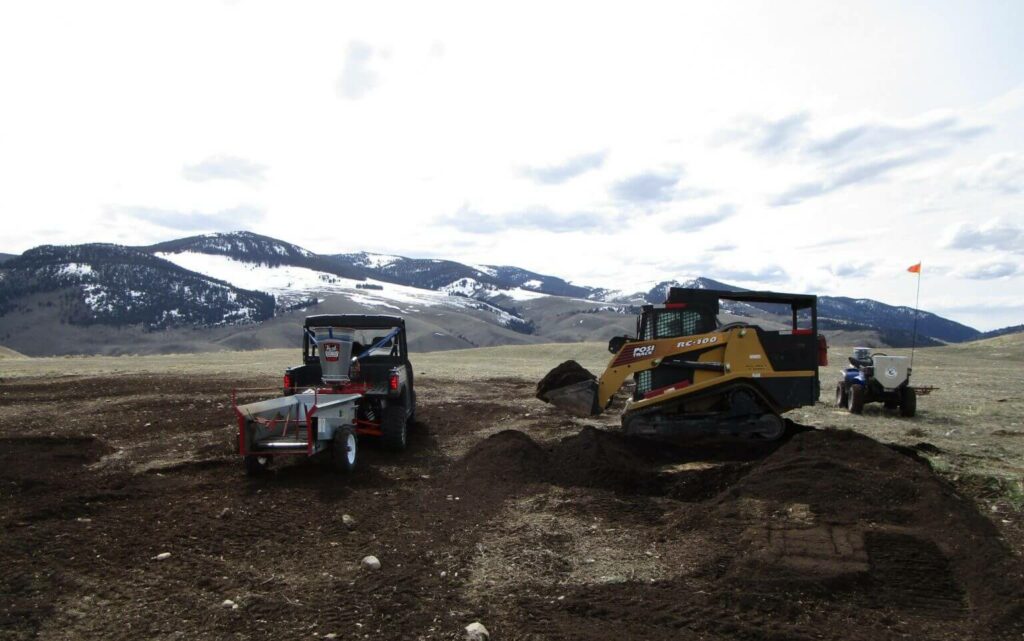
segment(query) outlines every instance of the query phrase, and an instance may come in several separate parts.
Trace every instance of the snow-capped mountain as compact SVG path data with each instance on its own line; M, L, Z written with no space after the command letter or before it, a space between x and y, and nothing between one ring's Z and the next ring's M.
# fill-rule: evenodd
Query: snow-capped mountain
M32 354L20 340L36 345L34 338L24 338L32 323L11 321L41 305L59 315L60 322L76 326L141 326L151 330L178 327L224 327L263 323L271 318L288 318L313 305L321 312L397 313L412 319L420 349L527 342L598 340L632 331L633 318L640 305L663 302L670 287L742 291L739 287L704 277L660 281L647 290L633 293L576 285L560 278L510 266L470 265L448 260L411 258L389 254L359 253L320 255L293 244L247 232L193 236L137 249L114 245L42 246L0 263L0 341ZM819 324L822 329L872 334L880 344L909 345L914 310L864 299L819 296ZM980 336L976 330L926 312L918 315L919 344L940 341L959 342ZM788 312L769 305L725 302L722 312L757 319L784 319ZM243 344L268 347L268 342L254 339Z
M11 313L33 296L62 322L80 325L103 324L115 326L140 325L152 330L178 326L213 326L264 321L274 314L274 298L266 293L247 290L181 267L137 249L108 244L89 244L74 246L40 246L4 262L0 275L0 314Z
M414 287L455 292L486 297L521 290L525 292L577 298L591 298L599 289L574 285L558 277L538 273L511 266L477 265L468 265L448 260L411 258L393 255L360 252L330 256L339 264L348 267L361 268L373 273L374 278ZM517 294L510 294L514 299Z
M419 312L426 308L446 309L472 315L494 324L517 332L530 333L533 325L513 312L486 301L497 294L497 288L465 278L447 282L446 278L437 279L439 286L419 287L402 284L387 268L402 258L361 253L358 260L342 263L315 254L303 248L246 232L214 234L141 248L186 269L244 288L258 289L273 295L280 309L292 309L322 302L327 296L345 299L372 310L404 314ZM416 261L429 264L433 261Z
M228 257L243 262L266 265L271 267L290 266L362 281L366 276L364 270L345 266L296 245L265 236L244 231L225 233L214 233L183 238L138 248L149 253L164 256L187 253Z
M843 324L853 324L890 332L904 333L909 337L912 333L914 309L906 306L893 306L869 299L856 299L845 297L821 296L818 300L818 314L823 326L839 326ZM917 330L919 334L946 342L961 342L977 338L981 334L978 330L925 311L919 311L917 318Z

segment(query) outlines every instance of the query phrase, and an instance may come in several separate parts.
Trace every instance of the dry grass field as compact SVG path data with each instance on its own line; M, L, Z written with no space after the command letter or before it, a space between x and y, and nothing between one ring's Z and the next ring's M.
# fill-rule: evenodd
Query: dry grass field
M480 619L497 639L1019 639L1024 632L1024 503L1024 402L1019 389L1024 343L1017 336L974 344L917 351L914 383L940 388L920 400L918 417L906 420L872 405L859 417L832 406L832 388L849 348L834 348L822 377L822 402L790 416L808 429L775 444L738 444L728 448L660 446L619 437L615 412L592 419L569 418L532 397L534 383L553 365L572 358L597 373L608 360L603 345L595 343L501 347L413 355L420 404L408 451L394 455L366 442L357 472L345 479L308 460L282 464L262 478L246 478L235 451L229 390L276 387L294 349L159 356L15 358L0 359L0 618L0 639L277 638L461 639L464 625ZM384 565L378 573L359 568L365 554L377 555ZM242 393L245 400L275 395L267 389Z

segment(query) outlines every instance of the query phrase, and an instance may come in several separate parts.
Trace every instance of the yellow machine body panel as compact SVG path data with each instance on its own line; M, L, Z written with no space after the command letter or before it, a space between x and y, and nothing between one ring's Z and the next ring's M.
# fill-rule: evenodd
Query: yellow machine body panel
M753 327L734 327L726 330L691 336L628 342L614 355L598 383L598 406L605 408L630 375L658 367L665 359L699 352L693 362L698 364L695 368L693 383L653 391L658 393L649 398L633 401L628 406L629 410L640 409L702 391L714 386L743 379L760 379L806 377L816 378L817 372L813 370L775 371ZM790 408L772 407L775 412L780 413Z

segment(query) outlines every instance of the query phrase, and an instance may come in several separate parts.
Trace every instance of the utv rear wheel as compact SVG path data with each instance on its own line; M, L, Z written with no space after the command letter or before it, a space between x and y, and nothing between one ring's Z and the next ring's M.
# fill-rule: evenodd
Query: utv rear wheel
M335 431L332 446L332 464L336 471L343 473L351 473L355 467L357 455L357 440L354 431L350 428L340 428Z
M272 459L268 456L261 456L250 454L244 456L244 465L247 476L256 476L266 471L269 467Z
M850 413L857 414L861 414L862 413L865 401L865 389L862 385L854 384L850 386L848 393L848 401L847 406Z
M841 408L846 407L847 403L847 393L844 384L841 382L836 385L836 397L835 406Z
M914 417L916 414L916 400L917 396L915 390L909 386L904 386L900 392L901 397L900 402L900 414L904 417Z
M382 439L383 444L390 450L399 451L406 449L407 439L408 417L404 405L396 403L390 403L384 408L383 419L381 423Z

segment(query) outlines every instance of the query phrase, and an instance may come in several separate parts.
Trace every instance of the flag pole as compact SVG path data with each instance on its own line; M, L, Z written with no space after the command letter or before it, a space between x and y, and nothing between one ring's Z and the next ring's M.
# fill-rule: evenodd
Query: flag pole
M919 310L919 301L921 277L920 267L919 267L916 273L917 279L916 297L915 300L914 317L912 341L912 348L910 362L910 367L912 370L915 350L916 348L916 339ZM920 266L920 262L917 265Z

